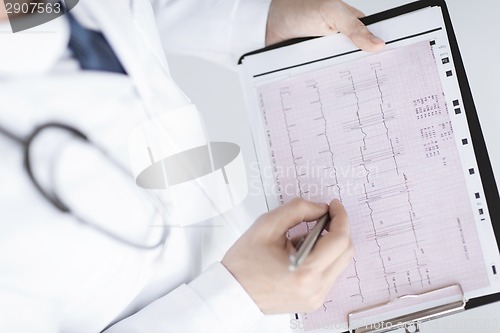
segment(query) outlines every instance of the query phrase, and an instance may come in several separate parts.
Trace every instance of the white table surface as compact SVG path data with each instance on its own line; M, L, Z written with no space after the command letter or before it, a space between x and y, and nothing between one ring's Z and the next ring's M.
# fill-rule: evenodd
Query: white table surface
M448 6L480 120L496 179L498 185L500 178L500 104L498 99L500 94L500 26L498 17L500 10L500 0L448 0ZM170 64L174 76L183 90L202 111L211 141L231 141L240 145L246 162L250 178L257 177L251 169L251 163L255 160L250 133L245 117L243 97L236 70L225 68L197 58L181 56L169 56ZM456 332L462 333L474 331L490 333L500 332L500 302L473 309L446 319L442 319L422 326L421 333ZM234 221L236 228L242 233L251 221L265 210L261 196L249 195L242 205L246 213L246 221L241 219L237 212L229 212L225 214L226 218ZM363 11L367 15L406 3L412 2L407 0L347 0L347 2ZM223 246L229 247L232 240L228 240ZM234 238L234 233L228 232L228 238Z

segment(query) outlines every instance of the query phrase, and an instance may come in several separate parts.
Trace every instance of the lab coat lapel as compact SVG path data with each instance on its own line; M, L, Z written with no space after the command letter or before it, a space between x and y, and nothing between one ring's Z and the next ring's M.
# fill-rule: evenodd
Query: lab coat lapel
M133 80L148 112L153 115L169 110L177 109L190 103L171 78L166 59L162 48L159 34L156 25L153 11L148 0L113 1L87 0L86 4L88 12L96 22L119 58L127 72Z

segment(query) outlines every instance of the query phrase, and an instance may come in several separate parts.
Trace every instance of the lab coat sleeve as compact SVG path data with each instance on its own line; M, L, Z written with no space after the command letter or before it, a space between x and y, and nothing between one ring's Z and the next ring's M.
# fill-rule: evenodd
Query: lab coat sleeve
M179 53L200 56L211 60L228 64L236 64L239 57L245 53L265 46L265 38L268 12L271 0L152 0L154 10L164 49L167 53Z
M215 263L189 284L183 284L165 296L160 298L130 317L126 318L108 329L106 333L130 332L137 333L168 333L172 332L199 333L244 332L259 320L264 315L242 287L225 267L220 263Z

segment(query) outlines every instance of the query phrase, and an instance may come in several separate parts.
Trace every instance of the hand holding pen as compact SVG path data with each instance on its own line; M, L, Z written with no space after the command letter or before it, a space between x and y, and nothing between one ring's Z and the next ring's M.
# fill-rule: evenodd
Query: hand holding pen
M334 282L352 260L353 248L350 236L348 218L342 203L335 199L329 205L322 203L315 203L298 198L261 216L254 224L227 252L222 263L237 280L264 313L311 312L321 307ZM297 250L293 243L286 236L288 230L301 222L317 220L329 213L330 221L321 220L313 236L306 237ZM327 231L321 235L323 226ZM299 260L295 263L294 255Z
M328 212L317 220L315 225L312 230L305 235L301 237L292 250L289 257L289 270L294 271L303 262L316 244L323 231L327 228L329 223L331 219Z

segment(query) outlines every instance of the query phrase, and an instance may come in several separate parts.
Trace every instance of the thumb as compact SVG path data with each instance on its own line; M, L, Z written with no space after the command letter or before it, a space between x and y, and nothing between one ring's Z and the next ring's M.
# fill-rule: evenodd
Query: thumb
M385 45L384 41L370 32L368 28L357 18L351 17L351 21L346 21L344 18L338 26L340 32L344 34L351 39L354 44L361 49L365 51L369 51L373 52L382 50Z
M307 221L305 222L313 221L317 219L328 212L329 207L328 204L324 203L311 202L301 198L295 198L289 202L269 212L266 220L271 230L271 235L279 237L283 235L292 227L302 222Z
M366 51L379 51L384 48L384 41L372 34L369 30L358 18L364 15L361 12L341 1L326 2L325 5L321 7L320 11L324 21L330 26L348 37L359 48Z

